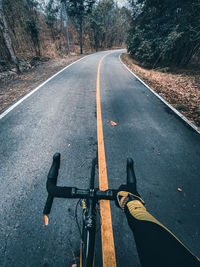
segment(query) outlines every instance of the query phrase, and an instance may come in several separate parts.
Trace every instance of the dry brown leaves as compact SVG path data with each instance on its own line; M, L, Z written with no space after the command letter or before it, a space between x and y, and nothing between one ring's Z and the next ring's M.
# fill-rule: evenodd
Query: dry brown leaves
M112 126L117 126L117 123L113 121L112 122L111 120L107 122Z
M164 73L159 71L146 69L139 66L136 63L128 54L123 54L122 59L127 66L143 80L153 89L168 102L174 107L191 121L200 127L200 71L194 71L178 70L178 73Z

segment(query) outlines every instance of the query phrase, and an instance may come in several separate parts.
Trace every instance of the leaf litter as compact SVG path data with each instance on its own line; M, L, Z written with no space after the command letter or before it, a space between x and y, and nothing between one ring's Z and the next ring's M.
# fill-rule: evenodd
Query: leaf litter
M200 129L200 71L195 69L182 69L178 68L170 70L168 67L168 70L163 72L163 69L148 69L139 65L127 52L121 56L122 61L139 77L157 93L181 113L189 120L193 123Z
M107 122L112 126L117 126L117 123L111 120Z

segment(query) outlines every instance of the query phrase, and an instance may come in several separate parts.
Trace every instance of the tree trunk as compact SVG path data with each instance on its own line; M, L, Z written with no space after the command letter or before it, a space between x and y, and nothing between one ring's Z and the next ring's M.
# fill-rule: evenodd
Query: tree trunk
M31 32L31 35L35 51L36 57L40 57L41 56L40 49L40 45L38 35Z
M68 25L68 20L67 11L66 2L63 2L64 8L64 13L63 11L64 15L64 19L63 21L64 29L67 41L68 51L68 55L70 55L70 42L69 38Z
M81 19L80 24L80 54L83 54L83 22Z
M16 66L18 74L20 71L19 64L17 59L13 48L11 39L9 34L7 22L5 17L2 4L2 0L0 0L0 29L2 32L4 39L5 43L10 54L10 56L13 62Z

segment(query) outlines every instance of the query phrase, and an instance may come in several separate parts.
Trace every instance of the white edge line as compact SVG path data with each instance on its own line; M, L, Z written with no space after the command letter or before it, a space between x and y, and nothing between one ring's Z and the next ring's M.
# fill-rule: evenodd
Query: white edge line
M80 61L89 56L91 55L87 55L73 62L67 66L62 69L58 72L49 78L44 82L34 89L30 90L32 91L28 93L14 104L7 109L1 114L0 115L0 120L4 117L11 111L25 100L30 96L40 89L43 86L56 76L71 66L79 61Z
M152 89L142 80L132 71L122 62L121 57L121 53L119 56L119 59L122 64L131 74L135 76L136 80L137 79L146 87L155 95L164 103L175 113L188 124L198 133L200 134L200 132L196 126L191 122L183 115L172 106L165 100Z

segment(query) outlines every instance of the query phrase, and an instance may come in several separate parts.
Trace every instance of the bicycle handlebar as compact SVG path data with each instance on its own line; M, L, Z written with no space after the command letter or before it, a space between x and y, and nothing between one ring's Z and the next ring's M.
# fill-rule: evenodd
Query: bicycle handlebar
M43 213L44 215L48 215L50 213L53 202L54 197L61 198L95 198L99 200L115 200L118 192L118 190L109 189L104 191L100 191L99 189L93 189L87 190L83 189L79 189L75 187L65 187L57 186L57 179L59 171L60 165L60 153L55 153L53 157L53 161L50 169L48 174L46 186L48 194L47 200L45 206ZM133 186L136 190L136 179L134 171L134 164L132 159L128 157L127 162L127 185L129 186Z
M54 187L56 186L58 174L60 166L60 153L55 153L53 157L53 162L49 171L47 178L47 182L46 187L49 188L49 185L51 189L52 185ZM51 194L48 192L48 196L47 199L43 213L44 214L48 214L50 213L53 202L54 194ZM48 191L48 188L47 190Z

